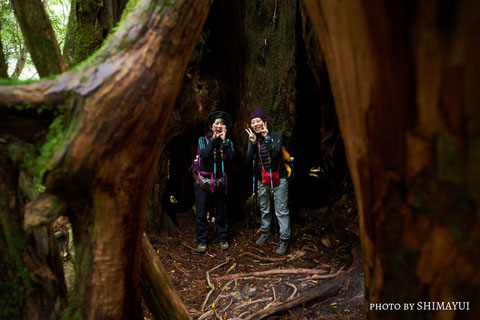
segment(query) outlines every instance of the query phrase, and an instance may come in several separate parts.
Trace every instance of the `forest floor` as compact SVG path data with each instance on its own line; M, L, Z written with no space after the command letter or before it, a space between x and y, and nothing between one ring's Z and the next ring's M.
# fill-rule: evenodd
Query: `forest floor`
M275 254L279 236L272 237L265 246L260 247L254 246L254 241L259 235L259 226L248 228L246 223L236 222L230 228L230 248L226 251L221 251L216 237L214 221L210 223L208 249L205 254L195 253L195 221L193 212L181 214L177 216L181 231L175 236L159 235L150 235L150 239L157 254L164 265L187 308L195 319L363 319L364 285L361 257L358 238L358 225L355 201L353 196L345 196L329 207L316 210L312 209L300 209L292 215L292 234L289 253L283 257ZM154 319L144 306L145 320Z

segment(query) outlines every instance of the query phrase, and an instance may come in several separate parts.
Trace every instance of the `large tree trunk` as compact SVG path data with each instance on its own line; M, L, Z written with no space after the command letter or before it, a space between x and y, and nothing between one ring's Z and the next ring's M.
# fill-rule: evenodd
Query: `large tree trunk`
M150 0L139 2L136 12L127 17L126 23L98 53L93 61L78 71L63 75L54 80L41 82L33 85L16 87L14 91L0 87L0 100L2 104L17 103L34 105L63 103L69 108L63 118L72 120L66 124L66 132L55 137L60 143L54 151L53 162L48 163L50 170L45 181L48 193L55 194L67 204L74 232L76 252L76 278L68 310L67 316L79 315L89 319L140 319L140 281L141 241L151 181L170 114L193 46L207 15L211 1L178 1L169 5Z
M25 42L40 77L44 77L53 74L58 74L66 71L66 66L58 46L54 32L47 14L41 0L31 0L27 1L15 0L11 0L15 15L21 27Z
M470 301L473 312L462 313L467 319L478 316L480 279L478 273L480 262L476 257L479 245L480 172L479 167L480 110L477 105L480 100L480 66L479 61L480 47L475 30L480 26L480 3L473 1L415 3L415 2L391 4L383 1L339 1L304 0L323 48L349 164L357 196L364 261L368 302ZM403 317L418 318L418 313L383 313L370 313L370 318Z
M70 67L76 65L90 56L100 47L103 41L120 20L121 14L126 4L126 0L106 0L102 1L80 0L71 0L70 12L64 49L65 60Z
M39 226L26 231L22 228L24 205L25 201L22 197L19 174L11 160L0 154L0 178L2 182L0 186L0 250L2 279L0 289L0 319L49 319L60 316L66 305L66 290L62 266L54 237L47 227Z
M3 47L1 39L0 40L0 78L4 78L4 79L8 78L8 65L5 59L5 56L3 51Z

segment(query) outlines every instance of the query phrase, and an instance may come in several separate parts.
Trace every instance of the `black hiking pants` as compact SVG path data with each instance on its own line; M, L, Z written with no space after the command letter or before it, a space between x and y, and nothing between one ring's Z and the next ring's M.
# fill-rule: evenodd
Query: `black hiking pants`
M216 191L213 193L200 188L196 182L194 187L196 198L196 238L197 244L207 244L208 228L207 213L209 209L215 211L210 213L210 217L214 216L216 225L218 238L219 242L228 240L226 205L226 196L223 190Z

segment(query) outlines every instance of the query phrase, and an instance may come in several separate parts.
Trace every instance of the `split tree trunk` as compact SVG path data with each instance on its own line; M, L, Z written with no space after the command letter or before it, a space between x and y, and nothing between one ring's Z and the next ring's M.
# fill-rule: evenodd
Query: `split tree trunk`
M477 309L461 315L469 319L478 315L480 279L476 271L480 269L480 261L476 257L479 245L480 171L479 167L480 111L477 104L480 99L480 47L476 32L480 24L480 3L471 1L387 4L383 1L352 1L304 0L323 48L358 204L368 302L468 301ZM383 313L370 313L370 318L403 317L418 318L418 313Z
M92 62L80 70L63 75L54 80L40 82L36 84L12 88L0 88L0 100L2 105L17 104L41 105L64 104L65 119L72 120L57 138L64 142L56 149L45 182L48 193L55 194L66 203L74 231L76 255L76 278L66 317L81 316L88 319L140 319L140 282L141 240L153 173L158 159L164 133L189 58L212 1L179 0L169 5L150 0L139 3L135 12L129 16L107 45L100 50Z
M41 0L31 0L27 1L17 0L11 0L15 15L20 25L25 41L25 43L31 55L34 64L41 78L53 74L59 74L66 71L66 66L58 46L56 38L50 21Z

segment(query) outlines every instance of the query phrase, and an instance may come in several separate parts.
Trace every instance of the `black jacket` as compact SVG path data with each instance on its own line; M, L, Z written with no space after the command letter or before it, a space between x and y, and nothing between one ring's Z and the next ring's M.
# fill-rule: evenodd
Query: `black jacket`
M222 150L224 154L224 169L227 173L228 169L228 160L232 160L235 156L233 143L230 139L226 139L224 143L220 138L214 139L210 138L208 144L206 142L206 137L203 136L199 138L199 152L201 160L199 171L210 172L214 172L214 163L216 166L217 178L222 178L222 167L221 154L220 150ZM214 149L216 152L216 161L214 161ZM208 175L203 175L208 177Z
M287 178L287 173L285 167L283 164L282 154L283 138L280 132L270 131L269 135L271 139L269 140L264 139L261 135L257 135L257 143L253 144L249 139L248 145L247 156L247 160L251 162L255 159L255 174L258 179L261 178L262 168L262 164L258 156L259 154L258 141L260 141L260 152L263 166L267 172L272 167L272 172L280 169L280 178ZM269 156L271 160L271 163L269 163Z

